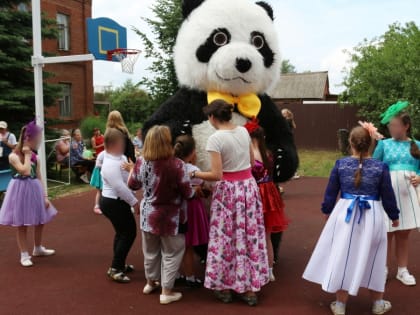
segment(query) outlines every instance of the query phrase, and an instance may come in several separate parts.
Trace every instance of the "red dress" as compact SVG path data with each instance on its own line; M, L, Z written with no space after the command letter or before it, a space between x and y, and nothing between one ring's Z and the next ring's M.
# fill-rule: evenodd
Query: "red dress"
M287 217L284 210L285 206L280 193L273 181L271 175L271 171L264 167L263 163L255 159L255 163L252 169L252 173L258 184L263 206L264 218L264 222L266 230L273 233L285 231L287 228L290 221Z
M95 149L96 153L96 157L97 156L103 151L104 151L104 146L102 146L98 148L98 146L102 145L104 142L104 136L102 135L98 136L93 137L95 138L95 145L97 148Z

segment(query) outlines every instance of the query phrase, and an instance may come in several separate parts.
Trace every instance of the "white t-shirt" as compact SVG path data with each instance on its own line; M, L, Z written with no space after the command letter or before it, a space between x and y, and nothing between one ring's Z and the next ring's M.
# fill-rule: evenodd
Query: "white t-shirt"
M222 167L224 172L235 172L245 170L251 168L250 157L250 146L251 140L247 130L243 127L237 127L231 130L219 130L209 137L206 148L207 151L220 153L222 160Z
M133 192L128 188L127 184L129 173L121 168L122 162L127 162L127 158L123 155L119 156L115 156L108 153L104 153L103 158L103 162L101 170L101 174L103 181L103 186L102 195L108 198L115 199L119 198L123 200L130 205L133 206L138 202Z

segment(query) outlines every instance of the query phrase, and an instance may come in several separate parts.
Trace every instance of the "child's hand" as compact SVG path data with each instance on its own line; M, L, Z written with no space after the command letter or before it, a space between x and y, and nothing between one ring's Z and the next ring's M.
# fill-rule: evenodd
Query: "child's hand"
M46 209L48 209L50 206L50 202L48 198L49 197L45 197L45 201L44 199Z
M399 225L399 220L393 220L392 223L392 227L398 227Z
M128 172L129 172L134 168L134 164L131 160L130 158L128 162L123 162L121 166L122 169Z
M133 206L134 210L134 212L136 215L140 215L140 205L139 203L135 203L137 204Z
M411 184L415 187L417 187L420 183L420 177L415 175L411 177Z
M22 147L22 152L25 156L26 155L32 154L32 151L29 146L25 145Z

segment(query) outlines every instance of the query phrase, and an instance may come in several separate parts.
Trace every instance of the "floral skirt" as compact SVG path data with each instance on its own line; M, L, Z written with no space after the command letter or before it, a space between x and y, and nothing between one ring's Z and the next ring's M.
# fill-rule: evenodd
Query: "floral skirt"
M210 233L205 280L205 287L212 290L223 290L230 289L240 294L249 291L258 292L269 280L267 251L266 246L264 220L262 205L257 184L253 178L236 181L221 180L217 183L214 190L211 208Z

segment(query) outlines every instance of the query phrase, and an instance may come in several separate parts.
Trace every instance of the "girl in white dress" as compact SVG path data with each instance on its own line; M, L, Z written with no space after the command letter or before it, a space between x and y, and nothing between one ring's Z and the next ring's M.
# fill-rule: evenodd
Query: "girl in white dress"
M349 294L356 296L360 287L366 288L370 290L373 303L372 314L383 314L391 310L391 303L383 300L387 247L386 227L384 223L384 216L385 212L393 222L393 226L398 226L399 213L392 187L388 168L383 162L369 158L369 150L372 140L367 130L361 127L355 127L350 134L350 143L352 147L353 155L337 161L331 174L322 207L322 212L327 216L327 222L324 228L303 276L307 280L321 284L324 291L336 294L336 300L330 305L333 315L345 315L345 309ZM340 191L341 197L336 204L337 196Z

